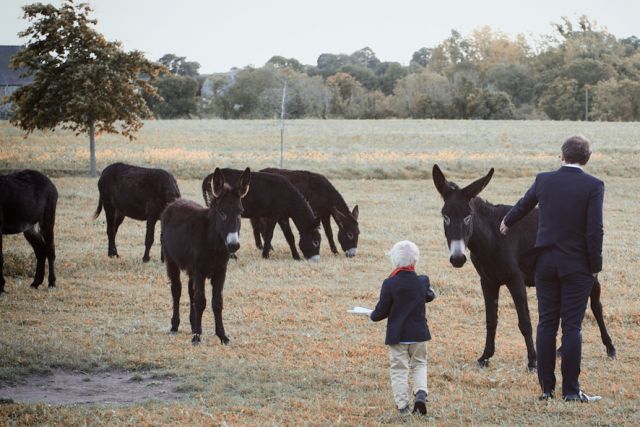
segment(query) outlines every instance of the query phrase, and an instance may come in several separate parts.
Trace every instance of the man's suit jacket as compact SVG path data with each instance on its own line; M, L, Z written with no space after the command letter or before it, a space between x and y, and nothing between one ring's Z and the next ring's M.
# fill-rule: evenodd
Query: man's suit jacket
M557 171L541 173L527 192L507 214L504 219L505 226L510 227L532 210L535 206L539 204L539 219L535 247L539 249L546 248L553 248L559 274L563 276L575 272L596 273L602 270L603 214L604 182L574 167L564 166Z
M424 275L418 275L412 271L401 271L392 277L386 279L382 284L379 301L370 316L373 321L380 321L388 317L385 344L390 345L397 344L401 342L419 342L431 340L431 336L425 316L425 303L431 301L435 298L435 294L431 288L428 276Z

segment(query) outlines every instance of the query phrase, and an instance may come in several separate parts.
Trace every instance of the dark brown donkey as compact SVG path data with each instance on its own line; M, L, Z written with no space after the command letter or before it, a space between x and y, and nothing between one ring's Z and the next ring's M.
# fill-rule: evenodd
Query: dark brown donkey
M30 287L36 288L44 281L45 258L48 262L48 287L55 287L56 279L54 265L55 255L54 232L55 217L58 194L55 186L48 177L41 173L33 170L24 170L12 174L0 175L0 295L4 292L5 281L3 271L3 252L2 243L3 235L23 233L26 239L33 248L37 260L35 277Z
M279 224L290 248L292 256L296 261L300 259L295 243L295 238L289 225L288 218L291 218L300 234L299 246L305 258L314 261L319 261L320 235L318 230L320 221L315 215L309 204L299 190L285 178L279 175L260 172L251 172L251 189L243 201L244 211L242 215L245 218L266 218L265 235L265 244L262 251L263 258L268 258L275 224ZM209 206L211 199L211 180L214 175L209 175L203 181L202 188L205 201ZM238 170L225 168L221 170L228 179L236 179L242 172Z
M180 270L186 270L189 276L190 318L192 333L192 341L194 345L200 343L202 331L202 316L206 306L205 281L209 277L212 287L212 305L215 322L215 333L224 345L228 344L229 340L225 333L222 319L223 299L223 290L229 256L239 249L240 216L243 210L241 199L246 195L249 189L251 175L248 167L231 186L219 168L213 172L210 191L212 199L209 208L204 208L194 202L183 199L179 199L167 206L161 218L162 238L162 247L173 298L173 315L171 321L171 332L177 332L180 323L179 308L181 293Z
M107 227L109 257L118 257L115 240L118 229L125 217L146 221L145 251L142 262L148 262L150 249L154 241L155 225L165 207L181 195L175 178L168 172L162 169L156 169L134 166L121 163L114 163L104 169L98 182L98 188L100 193L98 206L94 215L94 219L98 217L103 207L105 211Z
M518 325L526 343L528 358L528 367L531 371L536 368L536 355L533 344L531 323L527 299L526 288L534 286L532 252L535 242L538 223L538 209L534 210L509 231L507 237L499 233L499 224L511 207L507 205L494 205L476 196L486 187L493 175L493 169L484 177L477 180L462 189L456 184L447 180L438 166L434 165L432 173L435 186L445 202L441 211L445 234L450 253L450 263L458 269L466 263L465 248L469 249L472 263L480 277L481 286L485 303L486 319L486 338L484 351L478 360L478 365L482 367L487 366L495 351L495 340L498 318L498 302L500 286L506 285L513 298L518 317ZM600 298L601 287L597 279L591 294L591 308L600 329L602 341L610 358L615 358L616 352L605 326Z
M292 170L272 168L261 169L261 172L272 173L284 176L299 190L308 201L316 216L320 218L331 250L334 254L338 253L333 237L331 225L331 216L335 220L338 227L337 237L341 247L347 257L352 257L356 255L359 233L358 218L359 210L357 204L351 212L343 197L325 176L318 173L301 170ZM261 235L264 234L264 220L252 218L251 222L257 248L262 249Z

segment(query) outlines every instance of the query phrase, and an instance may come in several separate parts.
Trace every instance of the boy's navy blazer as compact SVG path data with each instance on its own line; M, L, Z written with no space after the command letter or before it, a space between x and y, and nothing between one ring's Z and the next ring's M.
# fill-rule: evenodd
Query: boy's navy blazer
M574 272L597 273L602 269L603 220L604 182L575 167L563 166L559 170L539 174L531 187L504 218L505 225L510 227L535 207L539 205L539 219L535 247L539 249L552 248L559 274L563 276Z
M430 286L429 278L425 275L419 275L411 271L400 271L395 276L388 278L383 282L380 293L380 298L374 310L370 316L371 320L378 321L388 318L386 333L385 344L390 345L397 344L401 342L416 342L429 341L431 337L425 315L425 303L431 301L435 298L435 294Z

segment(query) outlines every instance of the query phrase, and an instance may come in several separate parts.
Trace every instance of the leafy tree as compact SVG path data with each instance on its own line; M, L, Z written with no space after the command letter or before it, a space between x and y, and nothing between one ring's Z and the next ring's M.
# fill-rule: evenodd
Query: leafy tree
M155 85L158 93L162 98L161 100L151 96L145 95L145 100L156 117L163 119L189 118L196 114L198 108L196 96L198 89L198 82L195 78L186 76L168 74L159 77Z
M326 78L337 73L341 67L348 64L350 60L349 56L342 54L338 55L326 53L323 53L318 57L317 62L317 72L325 78Z
M287 58L280 56L273 56L267 61L266 65L272 66L278 69L289 69L298 72L304 72L304 67L297 59L293 58Z
M378 79L375 73L370 69L362 65L358 64L348 64L340 68L339 73L347 73L353 77L359 82L368 90L375 90L378 86Z
M410 69L415 72L421 68L426 68L430 60L433 53L433 49L431 48L423 47L413 53L412 57L410 61Z
M612 79L611 80L598 82L593 91L593 102L589 117L594 120L611 121L636 121L640 120L640 82L628 80L617 81Z
M397 82L392 100L393 109L396 115L400 117L423 118L449 118L453 104L452 89L451 85L447 78L439 74L430 72L426 70L421 73L410 74Z
M532 102L534 97L534 90L536 82L531 68L522 64L502 63L489 68L486 73L486 84L489 90L506 92L516 106Z
M148 61L140 51L124 52L119 43L108 41L92 27L97 23L88 17L92 9L86 4L77 5L71 0L66 0L60 8L40 3L24 6L24 18L30 22L30 26L18 36L28 38L25 48L12 57L11 65L15 68L26 67L25 75L33 75L33 82L17 90L11 97L16 112L10 121L25 130L28 134L37 129L55 129L59 124L78 133L88 132L90 140L90 164L91 176L96 176L94 132L120 133L132 139L134 133L143 125L141 118L150 114L143 97L144 92L154 94L155 90L150 83L164 67Z
M351 54L349 58L351 63L355 65L359 65L373 70L377 69L378 65L380 64L380 60L376 56L372 49L369 47L365 47Z
M384 62L379 65L377 72L378 72L378 87L385 96L391 95L398 80L407 75L407 69L397 62Z
M180 57L174 54L165 54L157 61L163 65L173 74L183 76L196 77L199 75L198 71L201 66L198 62L192 61L186 61L186 57Z
M579 120L584 118L584 94L579 85L578 80L559 77L552 82L542 94L539 100L539 107L553 120Z
M341 116L347 118L360 118L363 111L363 107L365 92L361 84L352 75L345 73L338 73L326 79L326 83L331 95L330 108L330 113L337 116Z
M467 98L466 106L466 110L469 118L473 119L496 120L502 120L513 119L515 115L515 108L508 94L504 92L495 92L487 91L476 87Z

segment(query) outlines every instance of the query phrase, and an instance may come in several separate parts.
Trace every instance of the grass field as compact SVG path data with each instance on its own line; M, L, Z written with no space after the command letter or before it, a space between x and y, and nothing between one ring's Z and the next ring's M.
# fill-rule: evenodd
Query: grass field
M156 239L150 264L142 264L144 224L126 219L118 234L119 259L108 259L104 214L95 221L91 218L97 204L96 180L81 176L89 166L85 138L62 132L34 135L25 141L19 132L0 121L0 170L29 167L49 172L59 191L56 231L58 289L29 289L35 263L31 250L22 236L4 236L6 295L0 298L0 383L19 382L31 373L46 373L59 368L90 373L120 370L160 372L177 380L183 400L125 405L52 406L44 404L0 404L0 424L211 425L391 425L395 424L484 425L636 425L640 424L640 301L636 284L640 283L640 204L637 199L640 124L522 122L396 121L298 121L288 123L285 167L311 169L327 173L350 205L359 204L361 235L357 258L331 255L324 235L320 263L293 262L281 233L277 231L272 259L263 261L250 240L249 223L244 221L239 259L230 263L226 282L224 319L231 346L223 347L215 336L209 300L203 320L203 344L192 348L188 331L188 298L183 291L181 332L170 336L171 295ZM608 360L594 319L589 310L584 325L582 386L605 398L592 406L537 402L537 376L526 372L526 351L509 293L503 288L495 354L488 368L481 370L474 365L484 346L484 307L477 275L469 263L457 271L449 264L439 211L442 204L429 175L436 161L449 176L462 185L496 167L495 176L481 196L494 203L513 203L528 188L535 172L556 168L558 147L564 137L579 132L594 140L594 152L589 169L606 182L603 293L605 320L618 351L618 360ZM183 196L201 202L200 180L216 166L263 167L278 164L279 138L277 122L170 121L148 123L133 144L107 135L98 140L98 169L118 160L167 168L176 174ZM403 237L416 241L423 255L417 269L429 274L439 297L426 307L433 339L429 344L429 417L402 419L396 415L390 388L387 350L383 343L385 322L374 324L345 312L354 305L372 306L377 300L380 284L391 268L383 252ZM538 322L534 290L528 290L533 323Z

